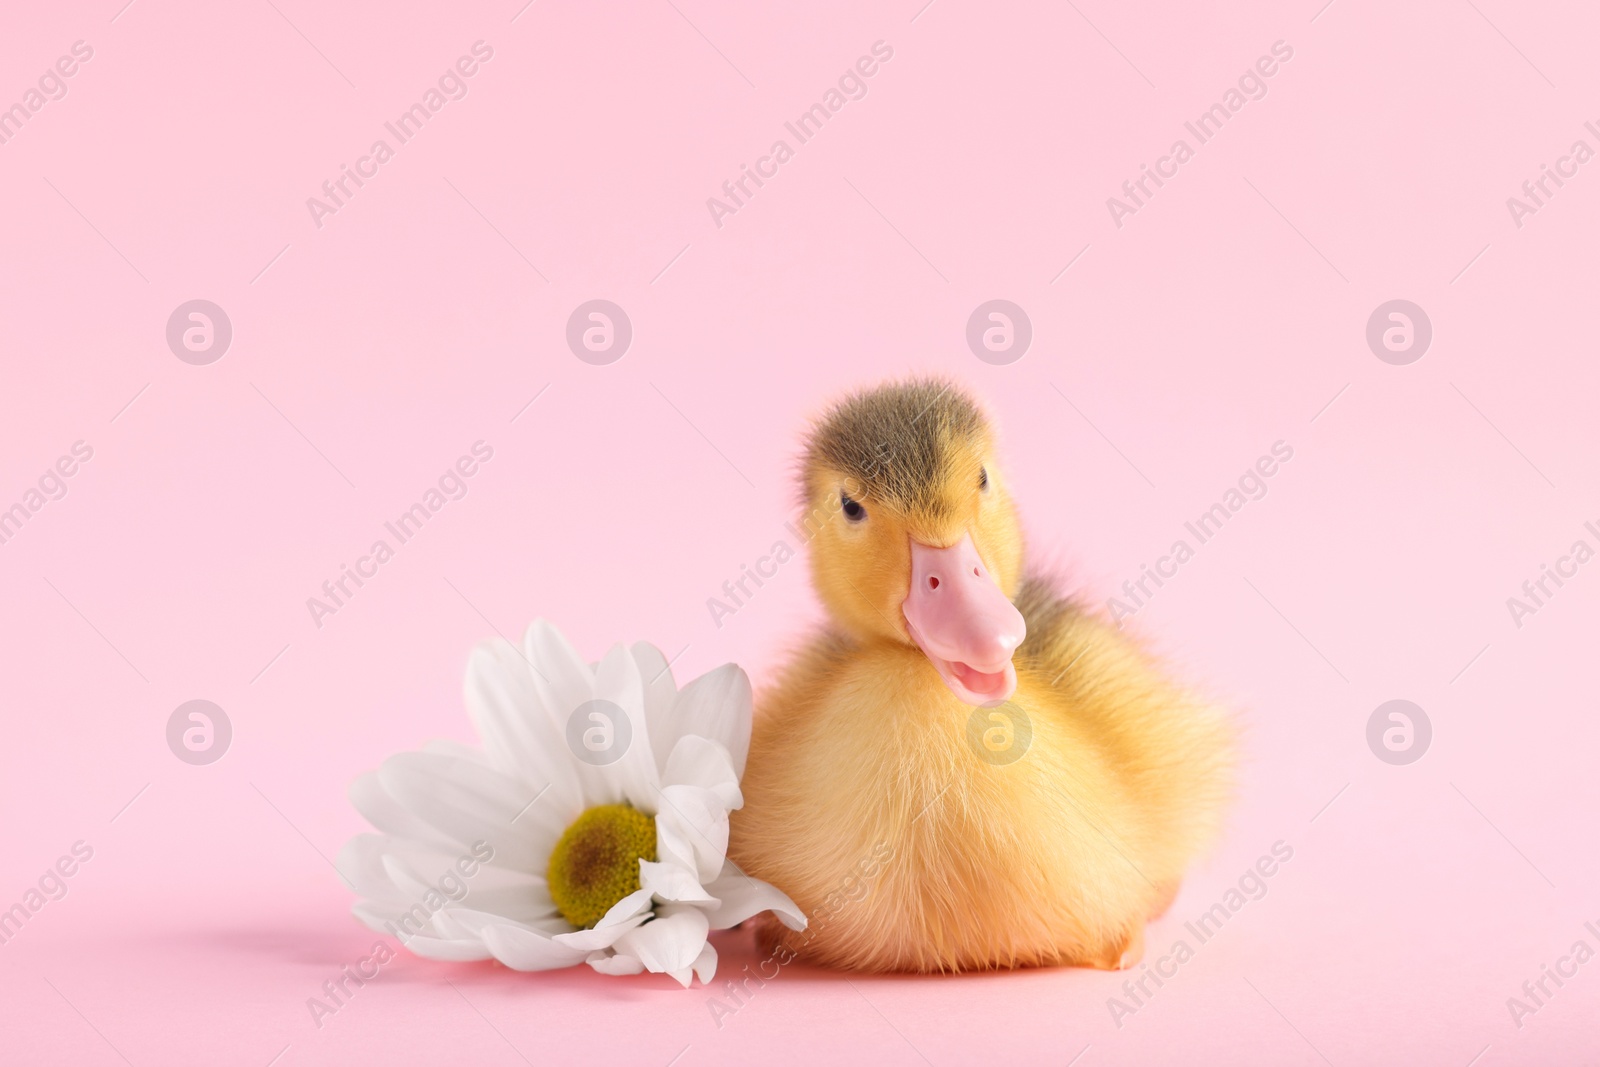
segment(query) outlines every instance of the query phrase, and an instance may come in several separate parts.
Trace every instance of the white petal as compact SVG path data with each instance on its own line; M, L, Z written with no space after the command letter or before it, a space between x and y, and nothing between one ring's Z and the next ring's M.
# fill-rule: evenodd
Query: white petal
M531 783L536 790L550 789L540 802L558 811L570 821L581 810L582 798L573 760L565 741L565 720L550 708L534 674L536 668L523 653L502 639L481 643L470 655L464 687L464 699L473 722L484 739L489 760L499 771Z
M352 913L370 929L396 937L402 945L417 955L433 959L456 961L470 961L490 958L490 954L480 938L475 935L446 937L434 936L437 931L431 921L423 924L421 933L409 934L397 924L399 915L386 912L366 902L359 902L352 907ZM452 929L453 935L464 932Z
M450 739L433 739L423 743L422 751L436 754L447 755L483 763L491 763L483 748Z
M593 928L560 933L553 936L553 940L567 947L587 952L611 948L621 937L642 924L651 916L646 912L622 920L607 926L597 926Z
M743 806L738 777L727 749L718 742L696 735L687 735L679 740L669 756L662 777L663 785L691 785L711 790L725 809L732 810Z
M495 958L512 969L522 971L536 971L568 967L584 961L587 952L560 944L544 934L521 927L507 924L485 926L482 931L484 943Z
M730 663L716 669L691 682L680 691L672 712L670 742L673 747L682 736L694 734L720 743L728 750L737 774L742 777L748 752L751 731L752 697L749 679L740 667Z
M574 930L563 918L523 923L465 907L449 907L434 915L435 925L446 938L461 941L480 940L495 958L516 971L542 971L576 965L589 955L589 950L563 944L556 937Z
M715 903L714 899L706 892L693 872L683 865L674 863L655 863L641 860L641 883L644 888L650 890L654 896L664 901L703 901Z
M648 914L651 909L651 894L648 890L640 889L624 897L612 906L596 925L596 928L604 928L630 919L639 915Z
M567 946L588 951L607 949L624 933L651 918L652 899L649 891L641 889L626 896L612 906L593 928L574 930L570 925L553 935L554 939Z
M664 818L659 813L656 818L657 840L657 853L661 862L673 864L698 873L698 866L693 845L690 840L690 832L682 818Z
M567 713L592 695L594 679L590 669L558 629L546 620L540 619L530 625L524 636L524 650L532 664L537 678L557 698L553 710L563 722Z
M463 901L480 910L524 922L532 922L556 915L557 910L543 878L527 876L526 884L519 886L480 886L468 881L468 892Z
M806 916L788 896L774 886L746 875L729 860L719 876L706 884L706 890L720 902L718 906L706 909L713 930L728 929L758 913L770 910L790 929L803 930L807 924Z
M376 932L387 933L389 924L393 923L401 916L401 909L396 906L380 904L370 900L362 900L354 903L351 908L351 912L363 925Z
M418 935L402 939L403 946L416 955L430 959L454 962L463 962L490 959L494 955L482 939L446 939Z
M568 821L541 802L529 804L536 794L531 787L483 765L447 756L419 753L401 753L387 759L379 773L383 786L404 807L426 823L457 842L472 844L482 840L495 850L491 863L528 871L544 871L555 842Z
M636 956L651 972L670 972L693 966L706 942L709 927L705 913L691 905L664 905L657 918L624 934L614 946L618 954Z
M349 798L358 811L378 830L393 837L434 844L446 849L459 847L459 843L434 828L401 805L384 786L377 771L360 775L351 785L348 791Z
M628 802L641 811L653 814L656 810L659 775L649 735L649 726L644 710L644 689L637 662L626 647L618 644L609 651L599 665L596 680L596 696L615 705L627 716L629 739L627 747L614 762L593 769L605 782L602 795L591 802L605 803ZM594 776L585 777L586 786Z
M672 785L661 790L662 802L657 817L658 852L665 829L675 851L686 841L694 856L692 867L703 884L721 872L727 853L729 833L728 812L714 792L694 786Z
M360 834L348 841L336 859L336 867L358 892L376 902L394 906L403 911L422 903L429 912L424 899L435 892L441 898L459 901L470 894L483 910L502 911L480 902L499 898L516 909L543 908L549 901L544 879L523 872L486 866L468 851L455 856L437 847L375 834ZM507 912L521 919L522 914Z
M433 918L433 927L440 937L460 939L481 939L484 930L491 926L511 926L552 938L558 934L571 932L572 926L558 915L529 921L522 921L464 906L452 905L436 913Z
M592 953L586 962L599 973L610 975L631 975L643 972L644 966L636 957L613 955L608 950Z
M708 941L692 965L692 969L703 985L708 984L715 975L718 959L717 951Z
M543 878L521 872L481 867L473 878L435 876L431 883L417 873L420 865L392 852L383 857L383 865L393 884L404 894L407 908L419 903L428 911L427 901L431 895L436 907L469 906L473 909L520 922L532 922L556 915L557 909ZM443 899L449 904L437 904ZM447 870L445 875L456 874Z
M411 905L406 893L395 884L383 862L384 858L391 850L391 838L376 834L359 834L345 844L336 858L335 866L339 874L360 895L378 903L402 909Z
M651 644L641 641L630 647L643 681L645 698L645 716L651 740L652 755L658 769L664 767L675 740L671 724L672 712L678 693L668 661L662 652Z
M391 850L386 850L379 857L379 861L390 882L400 891L408 902L414 902L423 906L424 910L431 912L424 902L430 892L438 893L437 889L423 880L406 860ZM443 899L444 894L437 894Z
M523 649L532 666L533 684L542 704L564 739L567 720L575 709L595 696L595 674L557 629L546 620L536 620L525 633Z

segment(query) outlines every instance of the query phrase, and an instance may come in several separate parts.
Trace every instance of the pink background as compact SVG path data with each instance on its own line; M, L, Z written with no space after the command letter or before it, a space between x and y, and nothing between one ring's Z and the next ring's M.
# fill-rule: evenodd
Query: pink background
M1592 563L1518 629L1504 602L1600 518L1593 316L1600 163L1590 163L1519 229L1504 203L1600 118L1595 12L1577 3L1318 1L1213 5L804 3L468 3L445 13L276 1L14 5L0 40L0 103L10 104L80 38L95 55L0 151L7 216L0 288L7 332L0 406L0 508L14 504L79 439L95 454L0 551L5 647L2 908L80 839L95 855L0 953L0 1023L7 1062L136 1064L933 1062L1557 1064L1594 1056L1600 962L1591 962L1518 1030L1505 1002L1600 919L1593 655L1600 563ZM955 375L994 410L1035 553L1101 604L1281 438L1295 458L1137 617L1136 628L1247 724L1241 794L1227 837L1149 934L1153 959L1280 838L1295 858L1120 1029L1106 1007L1124 977L1076 970L939 978L851 978L792 966L718 1029L702 989L574 971L535 976L401 957L319 1029L305 1001L371 946L327 860L363 825L343 793L356 774L431 737L471 738L459 690L471 643L548 616L593 658L615 639L647 638L675 656L680 680L735 659L761 684L817 613L798 561L718 629L704 602L783 534L797 433L829 396L909 370ZM480 438L495 458L337 614L315 627L304 604ZM467 87L319 230L304 204L480 38L495 50ZM1281 39L1295 52L1253 100L1120 230L1104 203ZM704 204L881 39L895 50L868 86L720 229ZM565 347L568 314L595 297L626 308L635 338L619 363L591 367ZM235 737L220 763L189 767L166 748L167 716L196 697L224 707ZM1367 716L1394 697L1423 706L1435 736L1419 763L1390 767L1366 747ZM1365 345L1368 314L1396 297L1425 308L1435 339L1419 363L1388 366ZM994 297L1026 308L1035 338L1019 362L993 367L966 347L967 316ZM189 366L166 347L167 316L195 297L224 307L235 337L220 362ZM720 982L757 957L736 933L722 938Z

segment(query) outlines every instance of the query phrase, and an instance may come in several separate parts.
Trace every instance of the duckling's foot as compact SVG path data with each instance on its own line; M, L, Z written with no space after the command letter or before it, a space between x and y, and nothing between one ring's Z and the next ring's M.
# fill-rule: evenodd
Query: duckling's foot
M1105 947L1099 956L1085 961L1086 965L1102 970L1127 970L1138 964L1142 958L1144 951L1144 924L1139 924L1119 943L1112 943Z

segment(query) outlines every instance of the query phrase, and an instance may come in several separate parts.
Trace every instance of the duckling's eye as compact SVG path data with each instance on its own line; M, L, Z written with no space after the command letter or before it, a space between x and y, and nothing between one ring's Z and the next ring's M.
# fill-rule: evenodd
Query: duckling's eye
M980 468L980 479L979 486L980 490L987 490L989 486L989 478L986 467Z
M866 511L862 505L847 495L841 493L841 507L848 520L852 522L860 522L866 518Z

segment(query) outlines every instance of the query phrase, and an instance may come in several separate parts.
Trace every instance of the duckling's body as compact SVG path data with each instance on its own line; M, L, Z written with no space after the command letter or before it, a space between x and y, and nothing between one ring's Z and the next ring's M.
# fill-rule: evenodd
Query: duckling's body
M1009 501L995 484L986 424L964 433L965 411L948 420L936 406L907 431L903 410L881 428L891 446L908 450L907 433L933 442L934 463L922 463L948 488L974 481L968 458L981 467L984 498L966 511L954 500L916 507L862 470L847 470L814 439L807 466L807 498L825 500L837 481L871 514L843 529L824 528L812 539L817 582L837 624L803 650L759 704L744 782L745 806L734 815L730 855L745 871L783 888L813 920L805 932L771 925L766 935L805 959L849 969L931 971L1060 964L1120 967L1138 960L1145 921L1166 909L1188 865L1215 834L1229 785L1230 730L1224 717L1167 682L1117 630L1056 595L1041 580L1019 581L1021 550ZM984 708L927 648L938 643L915 600L919 553L954 553L964 531L981 562L964 557L972 581L991 582L1017 606L1027 633L1005 666L1015 668L1015 690ZM987 693L1003 687L989 661L953 672ZM890 387L920 406L939 382ZM929 594L951 594L951 571L942 569ZM909 537L911 566L894 547ZM855 596L839 594L841 575Z

